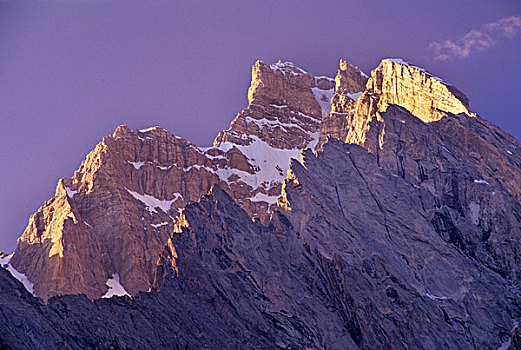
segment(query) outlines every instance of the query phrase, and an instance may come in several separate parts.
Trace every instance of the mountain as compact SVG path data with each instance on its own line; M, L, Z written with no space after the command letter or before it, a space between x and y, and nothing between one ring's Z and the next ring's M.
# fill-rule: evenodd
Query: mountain
M125 126L118 127L113 135L105 137L87 157L71 179L63 178L58 183L55 197L46 202L30 219L11 260L12 266L34 283L35 294L45 299L55 295L83 293L93 299L106 295L109 288L107 283L116 277L125 290L132 295L151 289L158 254L169 236L179 212L188 203L197 200L218 182L252 217L265 221L274 207L291 157L298 157L301 150L316 145L321 118L329 109L328 94L332 93L334 80L324 77L317 78L289 63L278 63L270 65L257 61L252 69L252 80L248 95L249 105L232 122L229 129L218 134L213 147L203 149L158 127L133 131Z
M289 349L456 348L460 349L519 348L520 293L521 209L521 143L470 110L468 99L460 90L425 70L399 59L386 59L368 76L342 59L335 79L316 77L288 62L269 65L259 61L253 66L247 106L216 139L213 147L203 149L158 127L133 131L122 125L91 152L71 179L60 179L55 196L33 214L13 256L2 259L12 274L0 268L0 339L5 348L284 348ZM33 297L11 274L21 279L40 297ZM131 296L97 299L115 294Z

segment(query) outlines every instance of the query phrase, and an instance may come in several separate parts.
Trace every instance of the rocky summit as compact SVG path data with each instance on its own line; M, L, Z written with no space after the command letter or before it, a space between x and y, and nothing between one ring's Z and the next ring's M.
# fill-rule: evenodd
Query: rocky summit
M13 255L0 256L0 348L13 349L145 349L521 349L521 301L521 143L471 110L468 99L460 90L424 69L398 59L385 59L368 76L343 59L334 78L314 76L290 62L254 63L247 107L217 136L212 147L201 148L158 127L134 131L123 125L96 146L72 177L60 179L54 196L32 215Z

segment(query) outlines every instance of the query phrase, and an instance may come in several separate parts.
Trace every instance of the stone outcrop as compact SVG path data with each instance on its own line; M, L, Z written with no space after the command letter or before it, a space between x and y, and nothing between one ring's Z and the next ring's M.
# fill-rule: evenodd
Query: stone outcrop
M258 60L252 68L251 84L248 93L248 107L240 113L232 122L229 129L222 131L216 138L213 145L217 147L227 142L239 145L248 145L258 139L277 149L304 149L316 140L316 136L322 117L322 108L317 102L313 89L327 91L333 88L333 81L329 78L316 78L289 62L284 63L280 62L272 65L268 65ZM327 105L329 109L329 99Z
M468 109L468 98L456 88L428 72L422 68L411 65L400 59L385 59L380 64L371 74L371 78L366 89L371 93L378 96L378 111L385 110L387 105L392 104L400 105L425 122L437 121L443 117L446 112L457 114L463 113L471 115Z
M385 111L389 105L394 104L402 107L424 122L427 123L440 120L447 113L474 116L468 109L468 100L466 96L454 87L421 68L411 65L399 59L384 59L376 69L372 71L364 92L357 102L353 119L348 128L348 135L345 142L363 145L369 136L374 138L375 134L367 135L368 130L378 128L380 121L380 113ZM384 134L379 132L378 138Z
M321 119L330 112L330 94L334 84L331 78L313 76L289 62L280 62L270 65L258 60L252 68L251 86L248 91L248 107L238 114L228 129L219 133L214 142L214 147L218 149L228 149L234 146L247 157L254 170L253 174L233 181L232 191L241 192L238 196L235 192L233 197L254 217L265 220L280 194L281 185L288 167L290 158L299 156L301 150L316 145Z

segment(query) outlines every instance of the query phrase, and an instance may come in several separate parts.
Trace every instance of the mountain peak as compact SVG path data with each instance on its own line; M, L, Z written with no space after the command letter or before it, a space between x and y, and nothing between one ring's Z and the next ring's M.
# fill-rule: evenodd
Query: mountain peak
M225 142L231 142L238 145L250 145L253 139L258 139L266 143L271 147L290 150L304 148L314 142L320 121L330 110L330 99L334 83L333 79L325 77L315 77L290 62L279 62L269 65L261 61L257 61L252 68L251 84L248 91L248 107L241 112L232 122L229 129L222 131L214 141L214 145L218 146Z
M437 121L447 113L457 115L463 113L470 116L476 116L468 109L469 101L465 94L450 84L426 70L422 68L411 64L399 58L393 59L384 59L376 69L372 71L369 85L372 92L381 95L381 109L384 109L386 104L395 104L405 108L420 119L425 122Z
M404 66L410 67L421 71L432 78L433 78L447 85L451 85L442 79L436 76L429 72L425 69L419 66L410 63L406 61L401 58L386 58L381 61L383 62L385 61L394 64L398 64Z
M367 104L379 111L384 111L391 104L397 105L406 109L418 118L427 123L439 120L448 114L475 116L468 108L468 98L458 89L420 67L412 65L401 59L383 59L377 68L372 71L363 100ZM377 101L371 101L373 95L377 97Z
M270 65L258 60L252 67L251 82L248 92L248 101L250 105L256 100L268 100L272 103L277 103L280 105L288 103L296 106L303 105L307 102L299 103L304 93L317 85L312 75L290 62L279 61ZM305 114L311 114L313 110L307 110ZM308 95L308 99L313 97ZM311 105L306 108L310 109Z
M335 92L342 94L348 94L357 93L364 90L368 77L368 76L357 67L353 65L344 59L340 59L339 64L339 68L336 75L335 80Z
M304 74L308 74L308 72L297 66L295 63L286 61L287 62L284 62L280 60L276 61L278 62L269 65L272 70L276 71L280 71L284 74L299 75Z

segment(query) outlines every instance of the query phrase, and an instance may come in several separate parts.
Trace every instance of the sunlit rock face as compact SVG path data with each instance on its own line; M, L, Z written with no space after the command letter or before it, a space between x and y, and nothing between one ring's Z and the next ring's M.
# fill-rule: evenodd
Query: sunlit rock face
M150 277L154 271L158 252L166 240L180 209L187 203L198 199L214 183L219 181L218 175L206 170L215 167L213 159L185 140L177 137L158 127L146 131L131 130L125 126L120 126L113 135L105 137L87 157L71 179L65 178L59 181L55 197L44 204L30 219L29 224L20 240L11 264L26 275L35 285L36 294L46 299L52 295L84 293L93 298L103 296L108 288L106 281L115 273L119 274L122 283L131 294L150 289Z
M376 157L361 147L332 140L318 153L304 152L301 162L293 160L283 188L285 207L275 211L266 225L254 220L223 190L217 186L199 200L186 206L158 261L156 288L150 293L141 293L133 298L90 301L82 296L53 297L47 306L30 296L20 284L0 270L0 299L10 302L1 304L0 335L5 343L28 349L40 346L55 347L65 340L71 347L88 348L96 347L133 348L152 347L160 349L210 348L233 349L244 347L261 348L312 348L316 349L403 348L431 349L444 348L497 348L510 341L510 332L521 315L516 302L520 297L518 288L491 269L462 253L460 248L447 242L430 220L423 204L435 201L430 194L379 166ZM30 336L16 324L26 322L33 330ZM30 315L30 320L24 321L24 314ZM516 334L511 344L517 344Z
M270 65L258 60L252 68L251 86L248 91L248 107L238 114L228 129L219 133L214 142L214 148L225 150L235 148L245 155L252 169L251 175L243 176L230 180L230 188L241 205L254 217L266 220L280 193L281 185L286 173L291 156L298 158L301 150L316 145L321 120L330 110L330 95L334 85L333 79L326 77L316 77L299 68L291 62L280 62ZM235 167L233 161L230 166Z
M357 101L352 122L348 123L348 134L345 142L364 145L368 138L378 138L381 146L384 129L379 113L385 112L390 104L400 106L425 123L437 121L447 114L462 114L474 116L468 109L468 98L457 89L439 78L434 76L423 69L409 64L401 59L384 59L376 69L372 71L364 92Z
M380 64L371 74L367 87L368 92L379 96L379 111L384 111L389 104L395 104L403 107L421 120L427 123L441 119L445 113L458 114L463 113L471 115L468 109L468 99L463 93L453 86L423 69L412 65L400 59L385 59Z
M279 149L304 149L311 143L316 142L316 136L322 117L322 109L318 102L313 90L318 91L322 90L326 93L333 88L334 83L331 78L317 78L288 62L268 65L258 60L252 68L252 80L248 93L248 107L240 113L232 122L229 129L222 131L214 141L215 147L227 142L242 145L249 145L257 139L267 143L271 147ZM324 103L329 111L329 99Z

